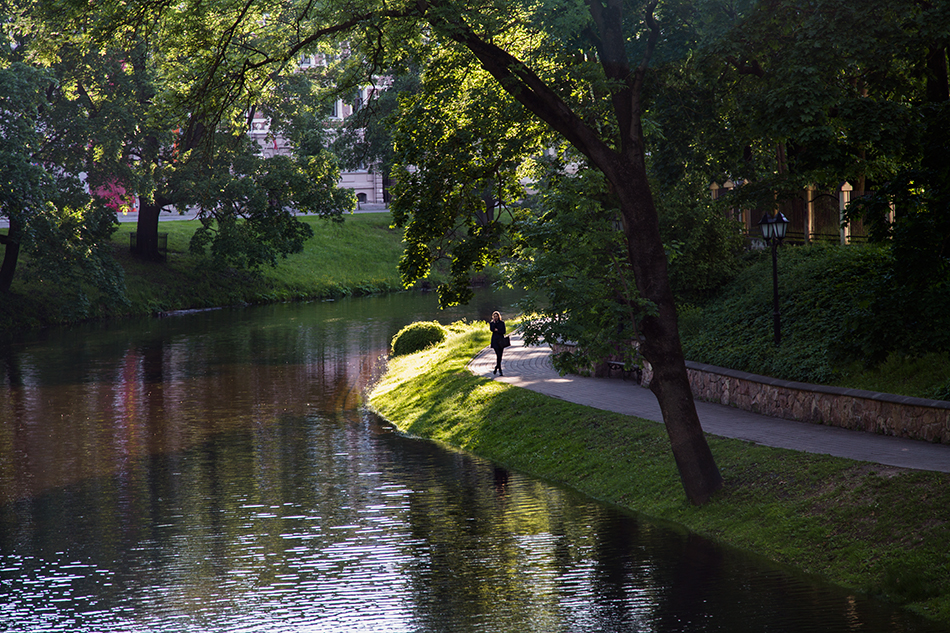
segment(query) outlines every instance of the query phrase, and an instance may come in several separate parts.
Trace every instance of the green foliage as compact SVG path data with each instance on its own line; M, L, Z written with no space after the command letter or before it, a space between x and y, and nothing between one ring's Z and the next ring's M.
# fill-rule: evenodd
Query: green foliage
M693 183L684 178L657 197L661 235L667 252L671 287L681 303L701 302L710 298L726 283L735 277L741 267L740 256L745 244L740 224L723 213L722 209L708 199L705 182L701 180Z
M321 99L320 90L324 84L319 68L303 68L299 72L278 77L274 91L273 98L264 100L260 107L262 114L268 118L272 133L279 133L289 140L295 154L299 158L318 155L322 151L326 149L329 143L329 130L327 126L327 116L332 113L331 107Z
M541 129L484 71L473 67L471 58L455 46L447 45L433 53L416 94L403 94L393 135L397 164L391 204L395 225L405 228L406 249L399 268L406 286L428 275L434 262L447 257L451 262L450 279L438 287L441 305L464 303L472 296L469 288L471 275L499 262L505 229L504 214L509 205L525 196L519 170L526 157L540 150Z
M41 128L41 113L44 103L43 94L53 80L49 74L22 63L13 63L6 67L0 67L0 145L0 165L3 175L3 185L0 189L0 214L22 225L28 225L30 216L40 214L53 191L54 179L42 165L33 160L44 143Z
M392 133L399 111L399 99L418 93L421 79L419 71L412 68L405 71L396 72L389 78L386 86L374 86L367 101L345 120L333 139L332 150L340 159L342 164L349 169L365 168L366 165L371 165L381 173L384 179L390 179L396 158Z
M841 362L860 361L867 367L874 367L895 354L914 357L923 357L930 353L950 353L950 278L938 268L925 274L916 271L917 279L911 280L904 274L897 273L902 268L897 259L901 253L896 244L876 247L876 256L865 269L856 272L861 282L853 287L851 308L842 316L841 335L834 348L834 358Z
M427 322L416 322L402 328L392 339L391 346L393 355L398 356L415 353L433 345L441 343L446 339L447 331L442 325L434 321Z
M849 220L864 220L872 241L892 244L893 260L890 264L894 286L904 289L904 294L938 294L947 292L945 286L950 278L950 253L947 248L950 240L950 180L931 169L919 169L901 172L872 194L855 200L848 209Z
M874 245L859 246L816 245L804 247L781 247L778 256L778 271L782 342L778 349L772 344L772 282L770 258L766 252L749 255L751 264L715 298L699 309L689 309L681 320L684 349L689 359L780 378L820 384L839 384L846 379L849 386L928 397L938 394L943 370L917 368L903 359L922 359L948 351L947 332L950 303L945 285L939 285L930 292L915 292L894 282L892 249ZM883 373L912 376L921 375L925 380L900 387L894 379L884 382L872 376ZM876 366L885 361L898 363L888 371ZM938 361L935 367L946 367Z
M533 176L537 193L528 198L511 230L517 236L510 261L504 266L507 284L527 289L528 294L518 307L535 317L521 326L529 343L545 340L576 343L575 351L555 357L556 366L565 371L585 370L610 356L635 364L639 362L632 343L638 339L637 325L645 314L651 314L651 304L640 300L628 262L626 241L621 228L617 201L609 194L603 176L598 172L573 165L569 172L556 160L539 161ZM661 205L661 227L670 264L671 280L682 301L707 299L738 273L742 239L734 221L726 218L712 205L689 203L695 198L682 186Z
M113 257L110 238L116 229L114 210L90 203L82 207L72 207L61 203L51 209L42 222L35 223L33 238L23 270L23 282L59 292L69 307L66 315L71 321L93 316L103 309L121 310L128 306L125 290L124 272Z
M483 325L451 334L447 344L391 360L387 372L370 395L370 405L403 432L456 446L506 466L575 488L591 496L659 520L673 522L696 533L853 588L915 608L942 622L950 622L950 566L945 545L950 533L945 510L950 501L950 475L882 467L837 458L758 446L730 438L709 439L727 486L700 509L686 503L662 424L581 406L472 375L463 368L489 341Z
M688 359L775 377L819 384L832 384L840 377L840 356L852 343L854 335L847 326L860 306L862 291L869 279L875 277L886 254L881 248L855 246L847 247L814 245L806 247L783 247L778 254L778 271L782 340L781 348L773 344L771 259L768 253L750 254L751 264L726 286L721 294L702 308L702 329L683 332L684 350Z
M922 392L924 398L950 401L950 377L947 377L947 379L941 383L927 390ZM944 357L941 368L945 370L950 365L950 361Z
M859 4L840 2L814 4L789 0L765 5L757 4L734 18L723 36L706 42L702 50L720 62L709 70L720 73L721 119L732 131L728 139L735 157L728 171L734 176L758 183L769 180L762 190L785 188L783 181L793 181L799 190L802 178L818 183L849 180L853 183L867 175L887 173L894 166L892 161L913 148L906 143L910 118L894 109L920 86L908 71L921 48L911 40L921 36L908 14L919 14L920 4L879 0ZM885 40L893 46L883 50L880 44ZM859 22L868 28L853 29Z
M321 217L342 221L342 213L355 207L353 192L336 187L339 173L334 157L324 150L315 155L293 160L284 156L263 159L250 151L245 141L229 159L206 163L194 159L175 175L179 196L196 202L202 224L193 237L191 247L193 253L204 253L209 247L212 260L218 264L245 269L256 269L264 265L275 266L279 257L302 251L304 241L312 235L312 230L295 216L295 212L314 213Z
M950 400L950 353L928 353L921 355L910 355L894 351L881 363L869 368L862 359L842 366L839 385L851 388L939 400Z
M635 326L644 313L650 310L649 303L640 300L626 257L626 242L619 226L619 211L607 193L604 178L600 173L589 169L567 174L558 163L549 163L539 168L538 193L530 198L530 205L519 212L515 227L519 236L511 260L505 267L506 282L513 287L523 287L529 292L519 304L520 310L533 317L521 325L527 344L549 341L576 343L576 352L555 356L556 366L563 371L583 371L611 354L637 364L633 343L639 338Z
M798 204L807 185L830 190L848 180L857 192L892 190L884 204L852 211L851 218L880 224L900 197L894 187L927 200L915 210L898 211L898 224L906 222L906 247L918 255L905 258L898 247L896 261L905 271L918 271L922 252L942 253L950 231L942 218L948 202L941 195L950 179L944 150L948 146L947 43L950 15L940 3L880 0L858 3L837 0L819 3L783 0L769 3L739 2L726 9L718 3L661 3L658 11L664 18L663 62L653 65L646 87L646 116L660 132L650 137L650 166L662 198L684 178L722 182L728 178L745 184L733 195L739 205L760 214L779 203ZM929 208L935 217L925 229L918 212Z
M81 117L85 110L56 96L59 88L55 73L14 62L0 69L0 166L4 178L0 193L0 214L8 219L10 228L0 238L4 248L3 266L0 272L0 292L11 289L20 255L26 260L19 272L36 285L57 289L72 300L70 314L74 319L89 316L91 304L101 302L115 307L124 304L122 271L111 258L108 240L115 229L114 211L95 201L84 189L78 175L83 163L76 161L84 152L75 150L71 119Z

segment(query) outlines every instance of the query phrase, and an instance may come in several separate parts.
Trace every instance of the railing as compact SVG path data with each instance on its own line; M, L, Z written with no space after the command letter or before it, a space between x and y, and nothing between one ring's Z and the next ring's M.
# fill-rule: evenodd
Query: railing
M845 181L836 191L820 191L813 187L805 188L799 197L784 201L776 207L790 220L785 242L795 244L804 244L814 242L835 242L843 244L867 242L867 232L861 220L845 221L845 211L852 198L853 188ZM754 240L761 234L757 224L764 213L760 210L732 208L727 211L728 216L734 217L743 224L745 234L750 240L750 247L755 247ZM713 200L719 200L738 190L741 184L737 185L729 180L721 186L714 182L709 186ZM869 195L873 192L865 191L862 195Z

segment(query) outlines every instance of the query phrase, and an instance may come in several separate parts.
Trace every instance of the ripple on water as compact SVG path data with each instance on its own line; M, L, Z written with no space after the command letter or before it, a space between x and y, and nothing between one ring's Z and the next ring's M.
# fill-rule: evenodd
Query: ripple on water
M244 311L219 311L143 322L138 330L50 334L50 342L20 347L7 366L20 368L17 400L0 398L0 427L12 448L0 454L0 632L177 633L425 632L434 631L546 633L602 631L691 632L899 633L940 631L902 612L788 572L688 534L667 530L577 495L441 447L397 435L373 417L340 408L371 375L395 331L412 320L446 319L434 300L423 310L410 295L333 304L297 304ZM483 312L505 307L491 296L480 303Z

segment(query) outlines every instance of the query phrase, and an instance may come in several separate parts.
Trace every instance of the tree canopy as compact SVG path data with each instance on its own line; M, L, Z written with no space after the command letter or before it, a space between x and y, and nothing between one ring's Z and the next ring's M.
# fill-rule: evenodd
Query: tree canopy
M39 0L29 22L41 25L47 59L68 54L113 60L112 85L78 76L69 84L94 112L124 103L115 133L98 142L96 152L111 161L111 174L134 180L146 218L175 203L198 205L208 221L195 244L210 243L213 217L222 250L247 263L270 261L274 251L250 253L247 245L267 239L291 249L299 237L281 199L295 194L305 159L265 167L248 159L238 140L256 106L295 112L291 75L300 54L334 54L332 82L340 92L372 83L378 75L420 69L421 82L401 98L394 128L394 220L406 230L406 253L400 268L407 283L421 278L439 256L452 259L451 280L440 289L443 302L465 301L469 272L495 262L508 246L536 265L521 272L535 280L560 266L590 280L590 291L613 294L619 301L595 315L567 302L572 312L633 338L656 376L650 386L657 396L689 500L701 504L722 484L696 416L679 339L671 275L678 262L714 259L731 248L730 228L704 205L677 202L676 195L696 201L705 181L727 177L743 182L735 203L767 211L784 199L795 200L805 185L833 187L845 179L879 194L854 208L875 228L871 236L888 235L905 272L927 263L945 280L947 229L948 62L950 8L923 0L812 3L801 0L726 1L634 0L453 1L449 0L310 2L279 0L163 3L155 0L114 0L94 4ZM514 222L513 206L530 192L523 168L547 150L560 159L532 175L539 191L534 213ZM724 269L706 266L690 291L700 295L725 277ZM320 157L326 138L315 132L299 138L309 157ZM312 132L319 107L311 107L304 118ZM673 222L690 227L689 233L670 231ZM119 96L103 100L106 85ZM251 231L237 240L233 228ZM84 61L76 69L99 67Z
M294 161L267 163L247 137L248 117L264 102L279 100L282 95L265 92L271 77L245 69L243 82L229 58L217 55L233 46L250 47L280 25L268 22L267 12L237 5L192 3L169 7L143 3L100 3L94 7L81 3L52 3L43 0L17 5L22 11L13 25L32 38L24 54L31 63L61 69L64 97L85 107L85 121L95 121L96 132L85 130L88 158L82 167L93 190L116 186L138 197L137 253L148 260L160 257L156 247L160 213L193 211L204 223L192 246L197 250L210 243L219 262L253 267L298 250L309 229L287 210L293 204L298 211L336 217L356 205L350 194L337 188L338 172L335 160L326 152L315 151ZM217 108L216 103L231 93L236 100L230 109ZM209 77L218 79L216 94L208 88ZM251 31L235 31L237 24L243 24ZM206 185L213 182L215 189L210 197Z
M114 305L124 302L122 273L103 244L114 231L115 211L87 192L81 177L84 157L88 155L78 131L87 113L82 106L65 97L61 77L58 73L36 68L21 61L22 42L16 42L0 66L0 161L4 178L0 192L0 214L7 219L9 228L0 238L5 251L0 270L0 293L9 291L17 270L27 275L41 287L51 283L75 295L73 317L85 316L92 300ZM27 267L19 266L21 254L27 256Z

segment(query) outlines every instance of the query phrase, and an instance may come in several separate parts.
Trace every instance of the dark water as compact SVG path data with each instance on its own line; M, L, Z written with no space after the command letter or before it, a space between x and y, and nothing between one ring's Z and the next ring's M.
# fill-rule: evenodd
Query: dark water
M460 453L396 435L384 423L359 409L361 391L379 369L379 356L400 326L418 318L484 318L508 300L481 296L475 305L450 315L437 313L433 297L399 295L385 298L196 313L129 324L63 330L0 352L0 631L238 631L283 632L314 631L938 631L908 614L802 577L689 534L642 521L629 514Z

